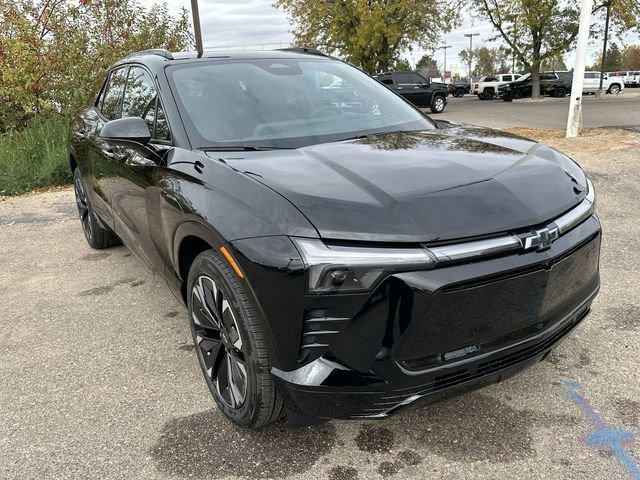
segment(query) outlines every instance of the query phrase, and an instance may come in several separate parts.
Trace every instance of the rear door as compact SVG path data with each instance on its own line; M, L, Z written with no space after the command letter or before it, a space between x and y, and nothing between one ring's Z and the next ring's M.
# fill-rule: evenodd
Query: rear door
M131 250L135 252L150 268L159 273L163 273L165 259L158 241L162 237L160 225L160 191L157 186L159 158L148 158L132 148L123 147L123 153L114 156L112 164L114 175L110 183L110 190L114 212L114 230ZM171 137L155 82L150 72L142 66L132 65L128 72L122 105L122 117L140 117L146 121L152 137L151 146L161 155L172 147Z
M597 91L599 87L599 80L600 74L593 72L586 72L584 75L583 88L583 92L589 93L593 93Z
M90 200L95 211L98 215L109 227L113 229L113 217L114 217L109 188L109 182L113 175L112 160L114 153L110 145L103 141L100 136L100 131L106 122L120 117L122 98L128 67L120 67L110 72L106 85L91 114L90 122L87 122L87 129L85 133L87 140L87 159L94 183Z
M431 95L428 91L428 84L424 78L417 74L408 72L404 72L400 73L393 73L393 77L398 93L415 105L421 107L427 107L430 105Z

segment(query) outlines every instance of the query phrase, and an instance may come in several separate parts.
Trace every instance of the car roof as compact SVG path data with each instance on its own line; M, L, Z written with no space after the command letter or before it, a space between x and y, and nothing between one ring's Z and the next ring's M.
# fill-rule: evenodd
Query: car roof
M161 69L168 65L180 63L186 61L206 61L214 59L301 59L312 57L318 58L335 59L317 50L308 48L291 48L272 50L204 51L200 57L196 51L171 52L161 49L154 49L141 51L133 53L113 64L109 69L131 63L139 63L145 65L151 70Z

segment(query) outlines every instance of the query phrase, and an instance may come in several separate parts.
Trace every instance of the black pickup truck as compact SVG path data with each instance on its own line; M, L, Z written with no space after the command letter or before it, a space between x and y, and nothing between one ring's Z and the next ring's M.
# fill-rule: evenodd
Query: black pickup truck
M432 81L415 72L408 71L384 72L373 77L418 107L423 108L430 108L432 113L441 113L445 108L447 103L448 87L446 84Z
M551 72L544 72L540 74L540 95L559 97L564 97L571 91L572 81L572 72L560 71L553 71ZM532 87L531 74L530 73L521 77L515 81L500 85L498 88L498 96L505 101L510 101L517 99L531 97L532 93Z

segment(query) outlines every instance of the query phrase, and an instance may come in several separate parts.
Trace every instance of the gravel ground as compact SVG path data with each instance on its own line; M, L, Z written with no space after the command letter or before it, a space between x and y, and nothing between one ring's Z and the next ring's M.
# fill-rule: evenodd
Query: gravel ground
M605 231L602 253L602 289L590 316L550 357L522 374L497 385L421 410L378 422L334 422L294 429L282 423L255 433L231 427L215 409L198 370L185 315L160 278L152 276L124 247L93 252L86 244L75 216L72 191L67 189L0 200L0 238L2 266L0 273L0 479L282 478L347 480L372 478L459 479L483 478L570 479L611 479L640 478L632 469L640 460L640 445L632 440L640 428L640 240L640 134L616 130L599 130L573 141L564 140L555 132L524 131L531 136L540 136L578 159L598 188L598 208Z

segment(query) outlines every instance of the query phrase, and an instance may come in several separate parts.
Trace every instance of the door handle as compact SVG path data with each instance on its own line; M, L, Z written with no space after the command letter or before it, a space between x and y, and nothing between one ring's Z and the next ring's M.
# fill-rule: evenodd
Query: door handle
M106 157L107 158L111 159L115 158L115 154L111 148L109 147L103 147L101 150L102 155Z

